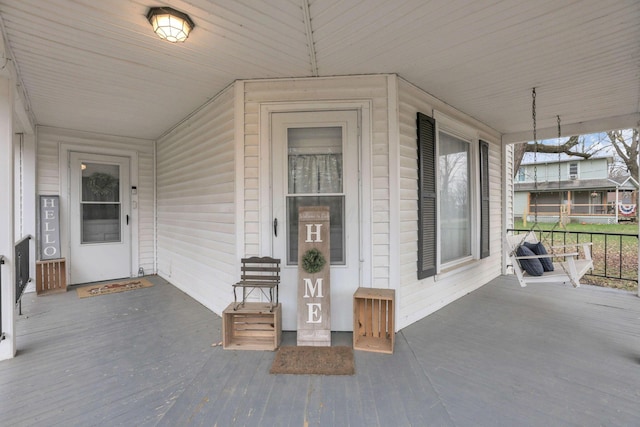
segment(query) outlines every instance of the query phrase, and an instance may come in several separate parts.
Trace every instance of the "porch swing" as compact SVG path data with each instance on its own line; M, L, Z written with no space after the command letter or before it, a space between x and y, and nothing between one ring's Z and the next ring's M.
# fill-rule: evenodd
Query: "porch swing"
M533 87L532 97L533 134L534 144L534 201L535 205L534 222L530 229L525 233L505 235L506 246L513 270L521 286L524 287L531 283L570 283L575 287L580 287L580 280L588 271L593 269L593 262L591 255L591 242L556 246L545 245L546 239L538 223L538 198L537 155L536 114L536 91ZM561 174L560 163L558 160L558 190L560 201L559 205L558 220L545 236L551 235L558 226L566 229L566 214L563 210L562 195L560 188ZM557 115L558 131L558 142L561 136L560 117ZM541 239L537 238L536 231L540 233ZM558 150L558 156L560 161L560 154Z

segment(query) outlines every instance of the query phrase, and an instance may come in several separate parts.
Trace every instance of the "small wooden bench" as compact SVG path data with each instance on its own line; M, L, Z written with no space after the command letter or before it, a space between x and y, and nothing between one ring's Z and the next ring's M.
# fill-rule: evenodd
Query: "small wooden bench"
M234 311L245 305L247 298L254 290L258 290L269 299L270 307L271 312L278 304L278 288L280 281L280 260L267 256L263 257L250 257L241 259L241 277L239 281L233 285L234 299ZM236 291L237 287L242 289L242 301L238 302Z

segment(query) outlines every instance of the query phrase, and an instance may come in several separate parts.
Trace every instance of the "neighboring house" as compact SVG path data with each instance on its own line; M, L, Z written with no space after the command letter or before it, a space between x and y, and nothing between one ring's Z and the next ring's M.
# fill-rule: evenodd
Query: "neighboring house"
M614 223L634 217L637 184L635 180L629 177L609 177L610 164L614 161L612 156L597 156L586 159L561 155L560 159L542 155L543 160L523 162L514 178L514 217L525 218L529 221L554 222L561 216L570 221L590 223Z

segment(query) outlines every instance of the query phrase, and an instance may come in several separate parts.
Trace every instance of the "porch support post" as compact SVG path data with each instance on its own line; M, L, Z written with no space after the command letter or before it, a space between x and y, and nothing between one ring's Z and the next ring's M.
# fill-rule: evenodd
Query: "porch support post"
M12 91L10 80L0 77L0 221L0 253L5 259L5 264L0 266L1 284L0 290L1 294L1 302L2 330L5 339L0 341L0 360L13 358L16 352L15 335L15 266L14 245L15 241L14 204L14 148L12 122Z
M23 234L21 238L27 235L34 236L34 240L30 245L30 271L29 277L33 278L32 287L28 290L35 293L35 287L37 251L37 221L36 216L38 211L37 207L36 183L37 169L37 154L36 137L35 133L24 133L23 138L23 205L24 225Z
M615 211L615 222L617 225L619 221L618 212L619 194L619 185L616 185L615 202L614 213Z

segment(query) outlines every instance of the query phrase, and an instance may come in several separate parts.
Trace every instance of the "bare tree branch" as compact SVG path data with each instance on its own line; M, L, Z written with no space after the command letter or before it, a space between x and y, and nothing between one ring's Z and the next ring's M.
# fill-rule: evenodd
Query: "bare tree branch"
M526 152L551 154L562 153L566 154L570 156L575 156L587 159L593 156L594 152L587 153L580 151L571 150L580 143L579 136L571 136L567 141L560 145L553 145L538 143L525 143L517 144L514 148L514 176L516 175Z
M637 129L632 129L631 136L626 138L624 131L621 130L606 132L616 152L625 164L630 175L636 179L638 179L638 174L639 168L637 159L640 148L639 146L640 139Z

